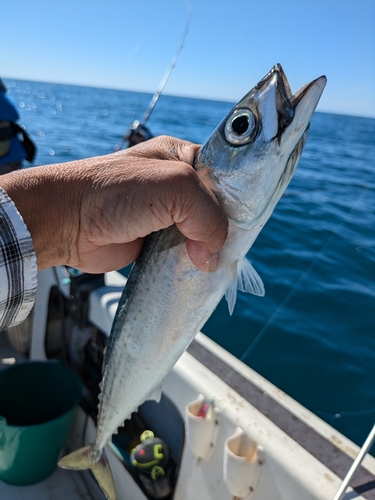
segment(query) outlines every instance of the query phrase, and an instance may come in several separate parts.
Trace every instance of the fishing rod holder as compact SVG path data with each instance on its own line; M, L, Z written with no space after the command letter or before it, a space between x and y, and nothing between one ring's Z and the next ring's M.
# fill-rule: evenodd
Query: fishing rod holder
M214 402L205 398L201 393L197 399L187 404L185 408L186 434L189 445L194 455L198 458L205 461L209 461L214 453L218 431L219 424L218 415L219 410L214 406Z
M238 427L233 435L228 438L225 442L224 457L224 474L223 472L224 481L228 490L231 494L239 499L248 500L255 490L257 481L261 467L265 461L265 453L263 447L251 441L242 429Z

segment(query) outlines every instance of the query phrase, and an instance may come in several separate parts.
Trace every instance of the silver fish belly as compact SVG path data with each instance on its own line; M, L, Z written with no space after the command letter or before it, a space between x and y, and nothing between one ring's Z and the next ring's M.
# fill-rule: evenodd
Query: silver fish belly
M234 307L237 289L260 295L264 294L263 282L245 256L288 185L302 152L311 118L326 83L325 77L318 78L293 95L281 66L277 64L228 114L199 151L194 165L198 174L217 196L229 219L229 234L221 253L220 267L213 273L200 272L191 262L185 248L186 239L174 226L149 236L126 284L114 321L104 362L96 439L94 443L63 458L58 465L74 469L92 468L108 500L114 500L116 496L112 476L105 456L104 447L116 430L133 411L148 398L152 397L164 378L202 327L225 293L231 313Z

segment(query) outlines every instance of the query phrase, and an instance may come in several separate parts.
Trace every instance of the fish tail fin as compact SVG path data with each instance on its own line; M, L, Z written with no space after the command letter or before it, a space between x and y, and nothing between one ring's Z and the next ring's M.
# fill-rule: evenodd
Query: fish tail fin
M69 454L62 458L58 463L59 467L75 470L91 469L95 477L108 500L116 500L116 491L113 477L108 460L106 455L105 450L102 451L99 460L94 460L92 450L92 445L88 445Z

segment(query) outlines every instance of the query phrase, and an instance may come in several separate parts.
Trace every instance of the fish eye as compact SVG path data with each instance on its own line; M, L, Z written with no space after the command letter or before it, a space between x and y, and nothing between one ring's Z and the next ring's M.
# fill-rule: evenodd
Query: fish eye
M249 109L236 109L232 114L227 120L224 129L225 137L231 144L236 145L241 145L246 144L252 140L255 132L256 132L256 123L254 115Z

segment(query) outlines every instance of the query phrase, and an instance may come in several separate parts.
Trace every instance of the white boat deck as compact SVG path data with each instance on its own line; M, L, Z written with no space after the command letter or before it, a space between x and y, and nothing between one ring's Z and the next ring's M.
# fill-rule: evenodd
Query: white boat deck
M23 486L13 486L0 481L0 499L5 500L86 500L103 500L103 494L89 471L73 472L61 469L57 469L54 473L45 480L35 485Z
M187 423L186 406L201 393L208 397L215 395L216 415L218 430L213 441L209 443L213 448L212 456L206 459L197 458L200 453L192 451L192 435L187 433L174 500L233 500L234 496L229 493L223 472L223 456L228 438L235 435L239 427L245 431L247 438L264 450L264 456L254 492L249 500L328 500L332 499L359 448L335 430L236 359L202 334L198 334L197 338L164 381L163 392L176 406L180 414L185 416L185 427ZM82 500L105 500L103 495L90 471L77 472L57 469L50 477L40 483L29 486L11 486L0 481L0 500ZM110 452L109 457L119 500L148 500L119 460ZM344 500L375 500L375 490L372 486L375 475L375 458L367 456L355 482L357 491L348 490ZM80 410L77 415L68 443L68 449L76 449L84 443L92 441L95 431L94 423ZM4 333L0 333L0 368L24 358L8 344Z

